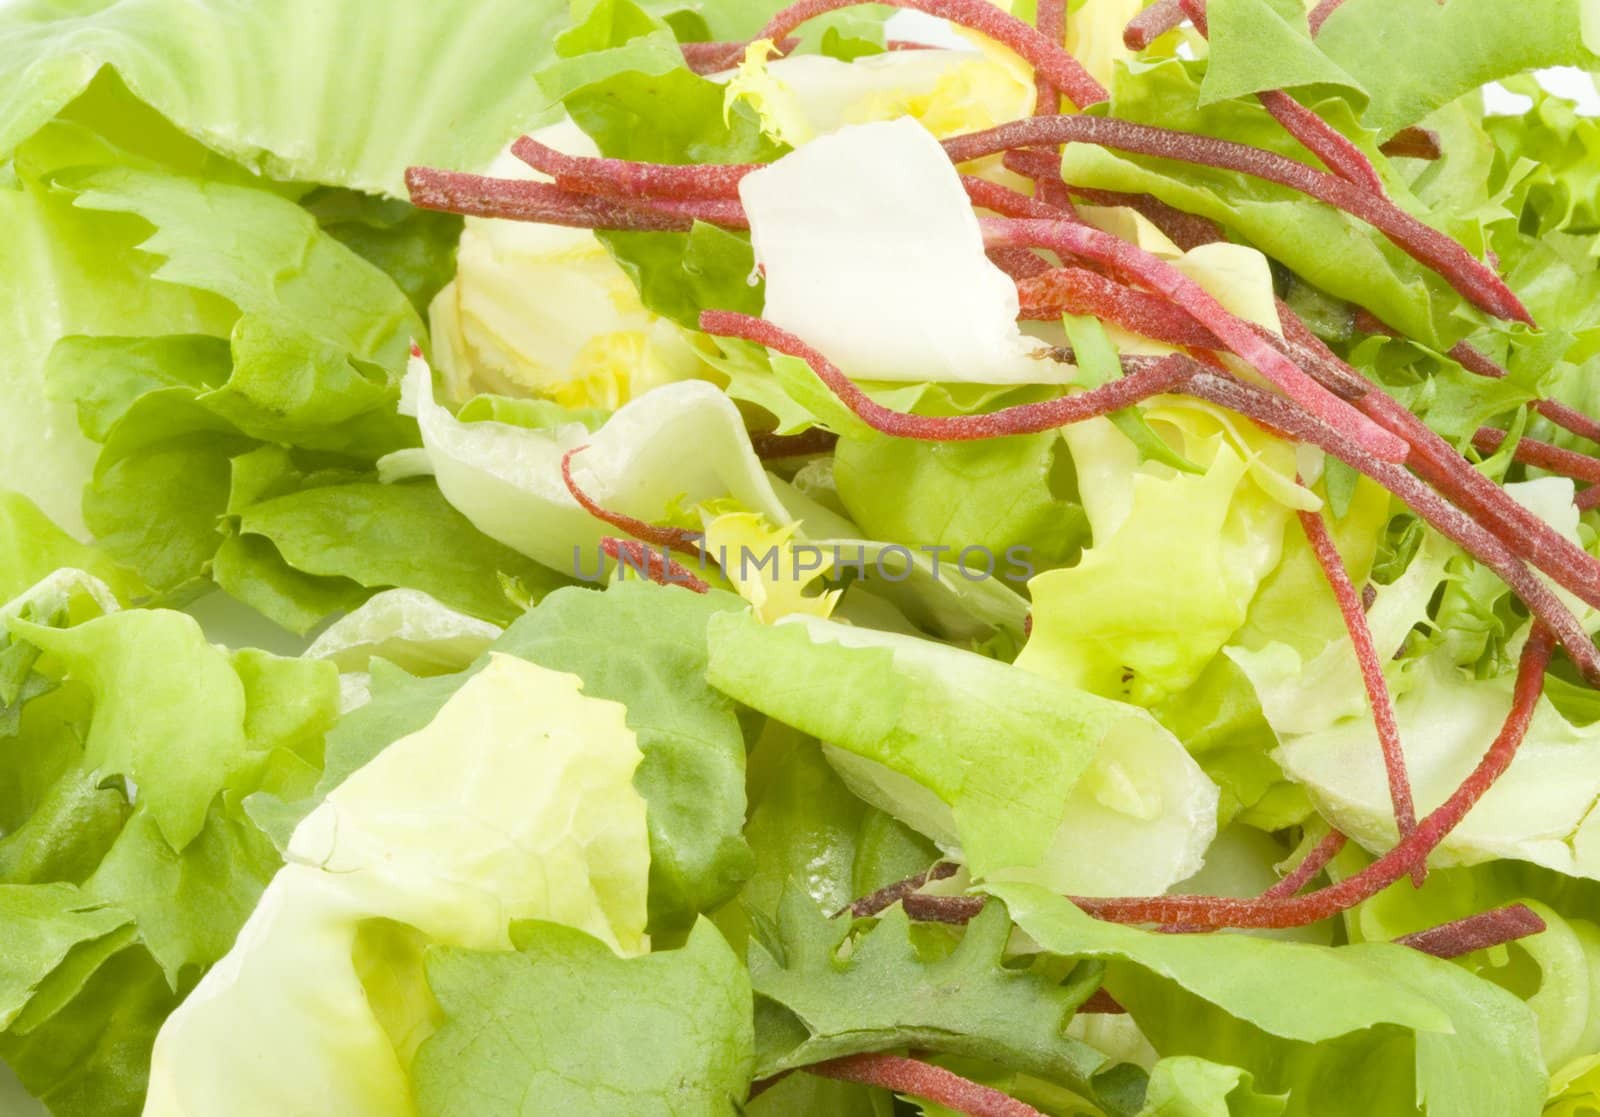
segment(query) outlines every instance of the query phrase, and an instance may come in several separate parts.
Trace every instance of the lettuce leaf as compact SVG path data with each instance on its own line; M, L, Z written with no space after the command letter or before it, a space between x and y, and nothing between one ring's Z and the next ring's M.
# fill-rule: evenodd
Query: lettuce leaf
M1106 986L1163 1054L1197 1056L1251 1071L1258 1091L1289 1094L1285 1114L1449 1115L1453 1117L1531 1117L1539 1112L1547 1091L1533 1015L1516 997L1448 962L1386 943L1329 948L1236 935L1197 936L1161 934L1094 920L1068 901L1032 884L992 885L1020 926L1047 951L1107 960Z
M430 950L426 963L428 981L439 1002L442 1023L418 1052L413 1072L417 1111L423 1117L516 1117L526 1111L523 1099L536 1096L552 1112L597 1112L618 1108L630 1114L693 1117L738 1114L750 1083L752 1036L749 977L713 925L702 918L680 950L618 959L604 944L577 930L554 923L522 922L513 927L514 951L497 953L446 948Z
M510 950L509 920L546 917L580 927L614 948L634 952L644 948L646 841L644 803L630 785L640 755L619 706L581 695L579 680L498 655L447 703L428 727L396 743L341 784L296 829L289 845L290 864L277 874L229 955L168 1020L157 1040L147 1110L151 1116L214 1110L260 1114L331 1107L348 1114L408 1112L407 1061L438 1019L421 972L423 945L434 942L483 950Z
M1292 519L1290 500L1303 505L1306 494L1293 491L1295 456L1291 446L1234 422L1213 409L1180 405L1146 410L1145 417L1173 433L1184 457L1204 464L1204 473L1183 473L1154 462L1139 467L1135 447L1105 419L1077 425L1066 431L1094 540L1077 565L1040 574L1029 584L1034 603L1034 630L1017 666L1108 697L1148 706L1188 687L1243 623L1261 582L1280 561L1285 528ZM1165 543L1176 529L1190 542L1182 561L1175 565Z
M1070 1086L1085 1088L1107 1061L1097 1051L1064 1035L1065 1022L1100 983L1100 967L1089 966L1064 978L1043 968L1005 968L1000 964L1012 926L1002 907L992 904L972 922L949 955L924 957L917 946L912 923L898 907L885 912L872 928L852 937L849 919L829 920L798 888L786 892L771 930L750 948L750 976L755 993L777 1011L758 1014L758 1078L837 1057L907 1047L985 1060Z
M1420 0L1350 0L1333 11L1314 42L1297 6L1274 5L1268 0L1218 0L1208 13L1212 47L1203 92L1205 103L1283 86L1332 85L1348 87L1362 107L1361 122L1386 137L1494 79L1556 65L1593 66L1599 30L1591 7L1580 0L1540 0L1511 14L1491 0L1466 0L1443 7Z
M1067 688L1010 666L922 639L865 630L814 618L797 618L771 627L732 614L711 618L709 679L713 686L757 710L831 744L830 758L853 791L949 849L960 849L977 877L1040 880L1066 892L1113 894L1162 890L1194 872L1215 831L1216 792L1179 745L1141 711Z
M6 59L0 103L0 155L7 155L82 92L103 66L113 67L132 92L199 141L269 178L325 183L404 198L403 171L414 163L477 170L513 135L538 119L545 103L531 77L565 14L564 6L547 0L532 5L487 0L448 10L416 0L339 9L309 9L291 22L267 12L242 15L226 4L144 0L136 4L32 0L8 8L0 24L0 56Z

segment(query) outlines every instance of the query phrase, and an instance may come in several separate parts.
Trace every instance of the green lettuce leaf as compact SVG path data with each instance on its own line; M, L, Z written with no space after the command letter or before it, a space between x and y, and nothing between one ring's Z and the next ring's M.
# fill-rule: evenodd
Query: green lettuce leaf
M961 849L977 877L1043 880L1063 891L1116 893L1161 891L1192 873L1215 832L1215 789L1173 739L1142 711L1084 693L996 661L928 641L803 617L770 627L733 614L711 618L709 682L744 704L830 744L830 760L855 792L948 849Z
M1592 9L1580 0L1539 0L1512 13L1492 0L1466 0L1443 7L1420 0L1351 0L1334 10L1314 42L1297 5L1272 4L1270 0L1218 0L1208 11L1211 48L1203 98L1214 101L1277 87L1334 84L1352 89L1362 106L1362 123L1386 137L1497 78L1553 65L1595 65L1598 27Z
M630 959L616 957L606 945L577 930L552 923L524 922L513 927L514 951L497 953L445 948L430 951L426 964L428 982L438 1000L443 1023L418 1052L412 1073L418 1112L423 1117L515 1117L526 1112L525 1099L538 1097L538 1106L552 1112L622 1111L647 1117L708 1117L738 1114L749 1086L753 1044L748 976L714 926L701 919L681 949Z
M6 885L0 885L0 915L11 929L4 955L0 959L0 1031L9 1028L52 974L69 961L73 953L112 935L132 921L127 912L103 905L83 895L77 888L66 884L36 885Z
M1547 1091L1533 1014L1516 997L1450 963L1386 943L1329 948L1236 935L1200 936L1161 934L1095 920L1062 898L1034 885L994 885L1019 925L1045 949L1069 956L1102 958L1108 962L1106 986L1164 1055L1193 1055L1250 1071L1258 1091L1289 1094L1285 1114L1449 1115L1453 1117L1531 1117L1539 1113Z
M1286 1098L1257 1092L1254 1088L1254 1076L1244 1070L1189 1056L1176 1056L1159 1061L1152 1070L1144 1107L1140 1110L1139 1117L1279 1117L1285 1110Z
M1205 463L1204 473L1177 472L1159 462L1139 466L1136 447L1108 421L1079 424L1067 432L1094 540L1077 565L1041 574L1030 583L1035 628L1017 666L1108 697L1148 706L1188 687L1243 623L1261 582L1280 561L1285 527L1293 518L1287 500L1303 504L1310 495L1294 491L1294 453L1290 446L1237 425L1220 413L1185 406L1147 411L1147 418L1174 432L1186 458ZM1175 565L1166 544L1175 530L1189 541L1183 561Z
M1007 969L1001 964L1012 923L999 905L991 905L969 925L959 943L945 956L924 957L918 949L909 920L898 907L885 912L874 927L852 938L850 919L829 920L800 889L788 889L766 941L750 944L750 976L756 995L769 1003L758 1015L758 1078L847 1055L906 1047L985 1060L1070 1086L1084 1088L1107 1061L1097 1051L1064 1035L1067 1020L1100 983L1099 966L1084 967L1066 978L1043 968Z
M650 924L653 934L681 932L693 924L696 913L713 910L733 896L751 872L751 853L741 833L745 817L745 744L734 705L707 684L706 623L742 606L731 594L697 595L648 583L625 582L602 593L576 588L559 591L510 627L495 646L496 651L583 678L586 695L623 703L643 756L634 783L649 806L650 852Z
M414 163L477 170L507 141L537 119L545 103L531 77L566 12L558 3L516 4L487 0L448 10L422 2L364 3L355 8L310 10L292 23L266 12L245 16L222 4L193 5L147 0L134 5L33 0L8 8L0 25L0 57L6 58L0 113L0 155L7 154L82 92L104 65L114 68L131 91L200 142L271 178L333 184L403 198L403 171Z
M1362 306L1407 335L1445 348L1472 330L1479 319L1445 283L1364 223L1294 191L1238 174L1174 162L1121 156L1086 144L1068 145L1063 159L1063 176L1075 185L1136 193L1150 193L1176 207L1216 220L1238 238L1276 259L1319 289ZM1136 72L1121 69L1112 88L1111 113L1119 118L1222 137L1304 159L1303 151L1262 108L1236 100L1200 107L1194 66L1176 58ZM1407 195L1402 183L1390 182L1390 192L1398 203L1478 248L1484 236L1477 221L1456 219L1448 210L1433 214ZM1336 125L1359 134L1349 109L1335 100L1316 105ZM1373 142L1369 133L1362 138L1370 149Z
M438 1019L422 975L422 947L430 942L482 950L509 950L509 920L547 917L583 929L615 949L636 952L644 947L647 848L644 803L630 785L640 755L621 706L581 695L579 679L497 655L422 730L402 739L342 783L293 831L288 865L276 875L224 963L212 971L164 1026L156 1044L148 1106L150 1117L221 1108L245 1114L332 1108L347 1114L390 1114L409 1110L406 1063Z

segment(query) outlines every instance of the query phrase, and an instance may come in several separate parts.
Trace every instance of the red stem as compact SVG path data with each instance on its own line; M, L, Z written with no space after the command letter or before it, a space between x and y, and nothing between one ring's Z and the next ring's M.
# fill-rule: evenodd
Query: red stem
M1328 18L1343 4L1345 0L1319 0L1318 4L1309 12L1308 21L1311 33L1314 37L1320 33L1321 28Z
M1539 915L1523 904L1513 904L1401 937L1396 942L1440 958L1450 959L1540 933L1547 929L1546 923Z
M1151 195L1087 189L1068 184L1069 193L1091 204L1109 206L1127 206L1142 215L1181 249L1186 252L1202 245L1219 242L1225 239L1222 228L1208 219L1173 207Z
M1040 1111L995 1089L976 1083L935 1065L902 1056L873 1054L844 1057L803 1067L805 1073L884 1089L933 1102L968 1117L1045 1117Z
M781 435L771 432L751 432L750 436L752 447L758 457L764 461L814 455L830 452L837 446L838 435L818 427L814 427L801 433L790 435Z
M1304 106L1283 90L1265 90L1257 93L1258 100L1282 127L1336 175L1376 194L1384 193L1383 183L1375 168L1359 148L1310 109ZM1202 37L1209 38L1206 0L1180 0L1180 4Z
M1600 483L1600 459L1560 448L1550 443L1530 438L1522 438L1517 442L1513 460L1576 480L1591 483ZM1499 450L1506 440L1506 432L1491 428L1480 428L1473 437L1473 444L1480 452L1491 454Z
M1276 884L1262 893L1260 898L1269 899L1291 897L1296 895L1330 863L1346 846L1348 839L1342 832L1334 830L1318 843L1297 866Z
M1300 510L1298 515L1307 539L1332 590L1353 646L1371 710L1386 773L1396 825L1402 840L1416 828L1415 807L1393 703L1383 670L1383 659L1376 648L1360 597L1350 579L1338 550L1319 512ZM1425 868L1420 862L1413 874L1413 882L1420 887Z
M1281 155L1239 143L1111 118L1077 115L1025 119L946 141L944 147L957 164L1012 149L1082 142L1132 153L1228 170L1273 182L1330 204L1370 224L1419 261L1433 268L1465 297L1489 313L1533 325L1525 306L1493 270L1472 256L1459 243L1397 208L1393 202L1333 175Z
M1024 249L1005 248L987 250L987 257L1014 281L1020 283L1025 280L1039 276L1051 270L1050 263L1034 253Z
M1197 320L1233 352L1320 419L1350 433L1364 448L1384 460L1404 461L1405 444L1327 391L1289 359L1266 343L1252 327L1226 310L1200 285L1155 256L1113 236L1088 226L1042 221L986 219L982 221L987 245L1045 248L1068 253L1107 267L1127 280L1137 282L1161 294Z
M986 209L1005 217L1077 221L1077 215L1069 208L1064 210L1037 197L1032 197L1005 186L976 176L964 174L960 177L969 199L975 206Z
M635 540L627 540L604 536L600 543L603 553L615 561L642 572L652 581L665 586L680 586L699 594L709 593L710 585L660 551L651 549L648 544Z
M896 437L928 441L969 441L1041 432L1122 410L1152 396L1172 390L1192 374L1194 363L1178 356L1157 359L1122 378L1087 392L1048 401L1018 405L986 414L950 416L922 416L896 411L879 405L824 356L797 337L761 319L726 311L707 311L701 314L700 329L711 334L744 339L806 361L818 377L854 414L878 432Z
M1442 805L1423 819L1413 833L1362 871L1312 893L1294 897L1244 900L1223 897L1175 896L1118 899L1074 898L1074 903L1099 918L1126 923L1180 923L1211 928L1283 928L1313 924L1349 909L1404 877L1412 866L1426 858L1507 770L1525 736L1539 698L1552 649L1551 633L1541 625L1535 625L1521 655L1512 706L1499 734L1473 772Z
M1289 401L1233 379L1212 375L1194 375L1182 390L1248 417L1270 431L1315 445L1383 485L1424 521L1496 573L1546 627L1553 631L1583 675L1600 686L1600 657L1579 621L1543 580L1534 574L1506 541L1398 466L1376 459L1339 432L1299 410Z
M660 526L604 508L590 497L576 482L571 467L572 459L588 447L580 446L567 452L561 460L561 475L568 491L582 508L592 516L645 543L675 551L697 559L701 558L703 537L697 533L676 527Z
M1018 282L1022 320L1051 321L1066 313L1091 315L1112 322L1135 333L1176 347L1216 349L1221 346L1216 336L1167 300L1078 267L1053 268Z
M890 7L917 10L978 32L1013 51L1031 65L1036 75L1048 81L1081 109L1107 100L1107 92L1059 42L1053 42L1032 27L986 0L884 0ZM806 22L828 12L859 5L865 0L803 0L775 14L755 39L780 40ZM723 68L736 64L744 50L742 44L729 52Z
M960 866L952 862L942 861L936 863L926 870L886 886L856 900L835 914L836 917L847 913L856 918L868 918L879 914L916 892L930 882L944 880L956 874Z
M1144 9L1127 24L1123 36L1124 43L1131 51L1143 51L1156 39L1179 26L1183 22L1184 14L1179 0L1159 0Z
M718 198L738 199L738 182L753 169L749 164L698 164L680 165L648 163L617 159L568 155L524 135L512 146L512 153L527 165L553 178L558 186L577 193L606 195L623 199L652 198L685 200Z
M684 42L679 44L689 70L703 76L716 73L729 68L725 61L736 52L740 57L748 44L726 41L706 41L702 42ZM890 52L936 49L941 49L923 42L891 39L886 41L885 49ZM797 37L788 37L776 43L775 57L787 56L799 47L801 40Z
M572 192L552 184L521 180L503 179L418 167L408 168L406 178L412 203L420 208L480 217L499 218L571 227L637 231L689 231L697 219L730 228L749 227L739 203L712 199L678 200L639 198L627 202Z

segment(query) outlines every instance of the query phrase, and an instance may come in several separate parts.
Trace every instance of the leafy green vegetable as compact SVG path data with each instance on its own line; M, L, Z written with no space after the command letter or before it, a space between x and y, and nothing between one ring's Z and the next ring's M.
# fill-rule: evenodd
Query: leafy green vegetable
M1285 1098L1259 1093L1253 1087L1253 1077L1249 1072L1189 1056L1178 1056L1161 1060L1152 1070L1146 1101L1138 1117L1279 1117L1285 1110Z
M1386 137L1492 80L1529 70L1558 65L1594 66L1597 44L1592 13L1580 0L1543 0L1518 10L1514 18L1491 0L1464 0L1444 8L1419 0L1352 0L1339 6L1323 25L1314 44L1297 5L1274 4L1269 0L1218 0L1208 12L1212 49L1201 103L1277 87L1333 84L1351 88L1363 104L1362 122Z
M223 965L212 970L163 1028L156 1045L147 1113L153 1116L216 1108L265 1114L322 1107L353 1114L405 1112L410 1095L405 1064L438 1019L423 985L421 945L432 942L481 950L509 950L508 920L548 917L582 929L614 948L637 953L644 945L646 850L645 807L630 783L640 755L620 706L581 695L578 679L498 655L447 702L426 728L399 741L341 783L293 832L287 866L275 876ZM372 931L370 919L397 924L393 934Z
M709 621L711 685L757 710L831 744L830 759L853 790L943 846L962 850L976 875L987 878L1042 880L1065 891L1118 893L1161 890L1191 874L1215 831L1215 792L1177 743L1141 711L1087 694L981 656L910 637L858 629L809 617L769 627L731 613Z
M1255 1075L1256 1090L1290 1095L1285 1114L1517 1114L1538 1112L1547 1088L1532 1013L1518 999L1447 962L1385 943L1329 948L1240 936L1167 935L1096 921L1064 899L1034 885L993 885L1019 925L1048 951L1108 960L1107 987L1161 1051L1197 1056L1244 1069Z
M631 1114L694 1117L737 1113L748 1089L752 1054L749 978L713 925L702 919L680 950L619 960L602 942L560 924L525 922L513 926L514 952L489 953L443 948L430 952L426 965L429 984L438 999L444 1022L418 1053L413 1073L419 1113L431 1117L526 1114L525 1099L537 1097L540 1109L575 1112L620 1108Z
M1043 969L1006 969L1000 965L1012 926L1003 909L994 904L969 925L959 944L944 957L922 957L911 934L912 924L898 907L885 913L873 929L853 938L847 954L840 951L852 931L849 919L828 920L797 887L786 891L771 938L750 946L751 981L756 994L785 1011L758 1017L758 1077L847 1055L908 1047L986 1060L1068 1085L1085 1086L1106 1060L1098 1052L1063 1035L1067 1020L1100 983L1099 967L1086 967L1067 978Z

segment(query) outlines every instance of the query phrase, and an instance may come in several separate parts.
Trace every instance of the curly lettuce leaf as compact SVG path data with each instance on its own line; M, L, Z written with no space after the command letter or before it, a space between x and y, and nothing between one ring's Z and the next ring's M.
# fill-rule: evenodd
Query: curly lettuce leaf
M1141 711L1060 685L985 657L923 640L802 617L772 627L732 614L710 620L710 683L746 705L831 744L830 758L854 791L948 849L961 849L976 875L988 878L1041 880L1065 891L1115 894L1163 889L1193 873L1215 832L1216 791L1175 741Z
M1095 920L1064 899L1032 884L992 885L1022 929L1049 952L1107 960L1106 986L1164 1055L1192 1055L1248 1070L1258 1091L1288 1094L1285 1116L1358 1114L1451 1117L1531 1117L1539 1112L1547 1092L1533 1014L1516 997L1448 962L1390 944L1368 944L1331 948L1238 935L1197 936L1162 934Z
M640 755L621 706L582 695L578 679L498 655L451 699L425 728L397 742L342 783L296 828L288 849L290 864L277 874L224 963L212 971L166 1023L156 1044L147 1114L154 1116L216 1110L261 1114L332 1108L348 1114L409 1112L406 1062L437 1019L420 969L427 942L485 950L511 950L510 920L546 917L582 929L617 950L644 949L647 850L644 802L630 785ZM275 1053L267 1061L256 1057L264 1044Z
M1188 688L1243 623L1261 582L1279 563L1292 500L1302 507L1312 497L1294 489L1295 454L1290 445L1235 423L1211 409L1182 405L1146 410L1146 419L1173 433L1184 457L1204 463L1204 473L1177 472L1156 462L1139 467L1137 449L1105 419L1077 425L1066 431L1094 541L1075 566L1043 573L1031 581L1035 628L1017 666L1108 697L1148 705ZM1167 544L1176 530L1190 543L1175 564Z
M1099 967L1088 967L1067 977L1038 968L1005 969L1001 964L1012 923L999 905L991 905L968 926L959 943L946 955L922 956L910 921L898 907L885 912L873 928L852 937L849 919L829 920L801 890L787 890L770 931L750 947L750 975L755 994L780 1011L758 1014L758 1077L762 1077L833 1058L905 1047L986 1060L1070 1086L1085 1087L1106 1062L1104 1055L1064 1035L1065 1023L1100 983Z
M560 1112L620 1111L653 1117L709 1117L738 1114L749 1087L753 1045L749 977L714 926L702 918L679 950L620 959L604 944L577 930L554 923L522 922L512 928L513 952L487 952L442 947L428 952L427 981L439 1002L442 1023L417 1053L412 1076L419 1115L427 1117L516 1117L526 1112L523 1099L536 1096L541 1107Z

